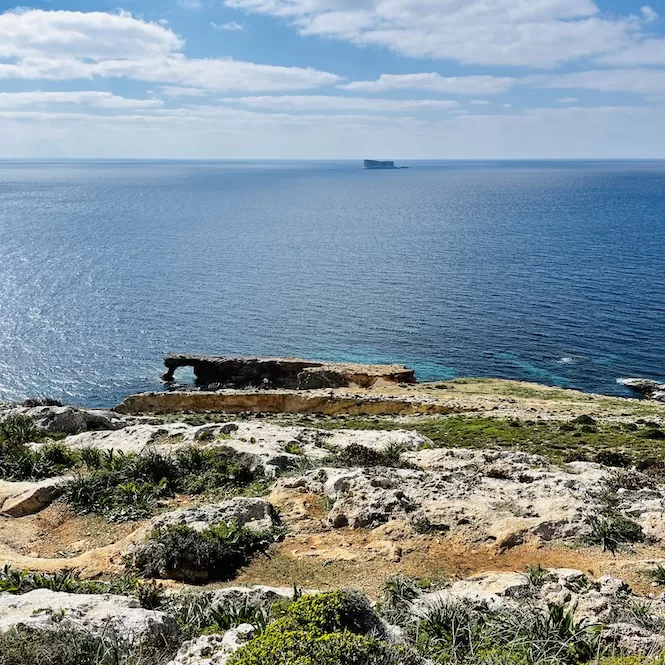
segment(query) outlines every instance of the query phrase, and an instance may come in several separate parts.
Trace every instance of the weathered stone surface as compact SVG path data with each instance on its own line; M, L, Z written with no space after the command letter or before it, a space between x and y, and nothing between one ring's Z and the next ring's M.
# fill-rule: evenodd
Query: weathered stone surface
M433 414L463 412L470 410L449 404L443 404L433 399L428 400L412 398L364 395L338 395L323 391L303 392L280 390L225 390L216 392L194 391L177 391L139 394L130 396L117 407L116 411L123 414L194 412L263 413L317 413L329 415L390 415Z
M16 415L24 415L31 418L38 427L49 433L57 433L74 434L87 431L119 429L127 424L127 420L114 411L90 409L85 409L69 406L48 406L26 407L19 405L6 405L0 412L0 420Z
M440 605L463 601L483 611L487 609L509 612L522 611L547 613L551 605L560 605L566 611L572 611L575 621L581 626L595 626L603 624L602 639L609 647L616 647L627 654L655 654L665 649L665 639L659 627L665 619L665 602L661 599L651 600L646 604L622 581L606 576L596 580L587 577L582 571L567 569L553 569L542 573L545 579L534 584L527 574L513 573L485 573L454 583L450 588L431 593L424 593L414 601L413 612L419 616L423 616ZM640 618L634 613L634 602L640 602L645 609L646 615Z
M505 549L529 540L581 540L589 531L588 516L597 512L597 496L604 489L612 471L595 464L577 462L561 467L551 465L542 457L505 451L449 450L438 449L404 453L402 459L417 468L340 468L314 469L298 477L281 479L275 491L294 490L325 496L333 504L327 518L332 527L374 528L393 520L408 521L416 532L448 534L470 543L495 543L498 548ZM663 515L665 504L663 489L618 490L619 508L642 526L652 540L665 540Z
M222 635L207 635L184 643L174 659L166 665L224 665L232 654L249 641L256 633L255 627L249 624L242 624L237 627L228 631Z
M69 478L65 477L57 477L36 482L14 482L0 481L0 514L16 518L34 514L51 504L59 495L59 486Z
M331 449L341 449L355 443L375 450L384 450L389 444L397 444L406 450L416 450L423 445L431 443L427 438L415 432L404 431L340 430L331 431L295 426L286 427L258 420L251 420L200 426L192 426L181 423L158 425L145 424L129 426L117 431L87 432L68 437L64 443L75 449L91 447L106 450L112 449L128 453L152 449L164 454L175 451L185 446L196 445L203 447L226 446L253 458L270 473L297 467L302 461L303 456L314 462L322 460L329 454Z
M236 522L242 526L259 531L266 531L277 524L277 516L275 510L268 501L258 498L237 497L233 499L216 504L181 509L165 513L152 519L149 528L164 527L175 525L185 525L200 532L213 524Z
M96 634L115 635L121 640L131 643L153 644L162 647L169 644L175 644L180 633L177 621L167 613L142 609L136 599L112 595L83 595L54 592L44 589L38 589L22 595L12 595L0 592L0 634L18 625L37 630L50 630L66 625Z
M164 376L165 381L173 381L175 370L181 367L193 367L198 385L205 386L215 384L236 388L259 387L298 389L347 387L351 386L367 388L377 385L401 383L415 383L415 373L406 367L398 365L371 365L348 363L330 363L292 358L224 357L181 354L167 356L164 361L168 371Z

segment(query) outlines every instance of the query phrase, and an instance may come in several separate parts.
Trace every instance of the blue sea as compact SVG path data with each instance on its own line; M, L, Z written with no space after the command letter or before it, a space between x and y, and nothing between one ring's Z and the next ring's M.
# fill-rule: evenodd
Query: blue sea
M159 389L163 355L170 352L222 354L294 355L321 359L406 363L424 380L469 376L506 377L611 394L628 394L615 380L626 375L665 379L665 162L402 162L409 170L361 171L357 162L334 162L0 161L0 401L45 395L84 405L111 406L132 392Z

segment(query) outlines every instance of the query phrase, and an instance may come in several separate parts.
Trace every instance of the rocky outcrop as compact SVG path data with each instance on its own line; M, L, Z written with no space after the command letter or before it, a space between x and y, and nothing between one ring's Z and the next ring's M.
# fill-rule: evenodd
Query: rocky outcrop
M599 626L604 644L626 655L655 654L665 649L665 637L662 633L662 627L665 623L665 600L663 596L646 602L635 594L627 584L608 575L595 580L578 570L568 569L540 570L529 573L485 573L454 583L450 588L422 595L414 601L414 614L422 617L442 606L461 601L483 612L488 610L511 613L524 612L550 612L552 607L560 606L567 612L571 612L578 628Z
M150 529L177 525L182 526L187 526L197 531L201 531L210 526L221 523L235 523L257 531L264 531L268 530L277 524L276 512L269 502L260 498L251 498L239 497L216 504L181 509L165 513L152 519L149 526Z
M37 513L50 504L59 496L61 484L69 479L66 477L59 477L36 482L12 482L0 481L0 514L9 517L19 518Z
M232 654L249 641L257 632L255 627L249 624L242 624L222 634L206 635L184 643L173 660L166 665L224 665Z
M348 363L329 363L293 358L223 357L180 354L167 356L164 362L168 370L163 378L168 382L173 382L175 371L181 367L192 367L196 378L197 386L215 386L233 388L260 387L295 389L308 389L350 387L369 388L375 386L400 383L415 383L415 374L412 370L400 365L371 365Z
M407 522L416 533L449 535L467 543L495 543L501 550L528 541L579 540L589 533L588 517L598 512L598 496L607 486L613 472L597 464L576 462L561 467L550 465L543 457L503 451L445 450L439 449L403 453L402 461L413 468L374 467L314 469L298 477L279 480L276 492L287 490L324 496L331 506L327 518L331 527L374 528L392 521ZM617 509L641 525L647 537L659 541L665 540L665 494L662 488L645 486L640 489L615 489L618 504Z
M195 445L203 447L223 446L232 448L239 453L252 457L270 474L294 468L301 464L304 457L313 462L319 462L329 455L331 450L343 449L351 445L359 445L376 450L383 450L390 445L396 445L405 450L416 450L431 443L427 438L413 431L395 430L391 431L351 430L343 429L330 431L298 426L282 426L261 420L241 420L241 421L199 426L192 426L184 423L152 424L133 425L117 431L87 432L68 437L65 441L66 445L74 449L91 448L120 451L126 453L139 453L147 449L167 454L187 446Z
M132 395L115 408L117 412L123 414L142 414L149 413L162 414L184 412L269 413L314 413L328 415L385 415L440 414L470 411L449 403L444 404L434 399L362 395L334 394L322 391L304 392L280 390L250 390L244 391L224 390L216 392L192 391L155 392Z
M646 398L658 401L665 403L665 383L660 383L654 380L635 378L628 378L624 379L619 379L617 382L636 391Z
M43 406L27 407L19 405L9 405L0 410L0 421L9 416L24 415L32 419L39 428L47 433L72 434L89 431L112 430L124 427L127 423L126 419L115 412L106 410L85 409L69 406Z
M104 636L114 635L120 640L131 644L152 645L162 648L166 645L177 643L180 633L177 620L164 612L141 609L137 599L114 595L79 595L40 589L21 595L0 594L0 633L4 633L15 627L21 626L34 630L52 630L59 627L69 627Z

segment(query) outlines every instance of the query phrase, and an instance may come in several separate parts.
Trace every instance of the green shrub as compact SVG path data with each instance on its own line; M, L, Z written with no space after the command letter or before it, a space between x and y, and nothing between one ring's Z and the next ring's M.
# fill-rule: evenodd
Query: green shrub
M173 525L154 529L144 544L138 548L126 561L126 565L144 577L174 579L187 582L198 583L209 580L225 580L233 578L240 567L247 564L258 553L266 551L270 545L282 537L284 533L279 529L263 532L258 532L235 523L228 525L222 523L199 531L184 525Z
M163 589L154 582L145 582L135 577L119 577L109 581L81 579L79 573L71 571L64 571L52 573L44 573L36 571L13 569L6 565L0 572L0 593L4 592L17 595L24 594L37 589L46 589L56 592L62 592L74 594L108 594L136 596L143 609L154 609L161 605L164 599Z
M592 516L587 519L587 522L591 528L591 532L588 537L588 542L591 544L600 545L604 551L608 551L615 555L621 544L643 542L645 538L642 528L640 525L620 513L605 514L601 516Z
M392 645L373 637L367 637L349 633L320 634L315 632L299 631L283 632L277 624L273 624L263 633L231 656L226 665L422 665L423 661L418 655L406 647Z
M288 606L281 617L279 622L282 629L291 631L306 630L323 634L347 631L362 635L375 631L380 631L382 625L365 596L357 592L349 590L339 590L312 595L304 596Z
M79 512L101 514L114 521L125 521L143 518L153 513L162 499L178 493L197 495L221 489L232 490L245 487L264 477L263 468L255 468L250 458L227 447L203 449L192 446L178 450L174 455L165 455L152 450L140 454L112 451L101 452L87 449L79 453L79 458L85 466L77 476L63 487L64 498Z
M36 425L32 419L27 416L21 415L14 415L0 422L0 444L10 444L17 445L40 441L44 438L44 433Z
M547 663L565 665L573 665L591 660L602 653L599 630L594 626L583 626L574 620L573 609L566 609L561 605L550 604L546 611L527 603L515 608L494 611L481 607L476 609L461 601L441 602L429 608L424 612L415 628L415 639L423 653L439 662L509 663L527 665L539 665Z
M111 635L96 635L69 627L63 627L56 630L42 631L31 630L26 627L16 627L0 636L0 665L159 665L167 660L168 654L156 649L138 645L130 646Z

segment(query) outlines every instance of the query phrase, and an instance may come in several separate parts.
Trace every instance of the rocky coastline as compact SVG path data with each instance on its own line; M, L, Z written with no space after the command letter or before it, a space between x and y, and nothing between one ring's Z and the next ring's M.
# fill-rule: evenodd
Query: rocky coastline
M228 359L181 355L166 357L168 382L180 366L194 366L199 388L131 396L113 410L86 409L45 400L0 405L0 664L275 665L502 663L579 665L590 662L656 662L665 651L665 406L657 401L615 398L501 380L459 379L445 383L419 384L408 367L319 363L294 359Z

